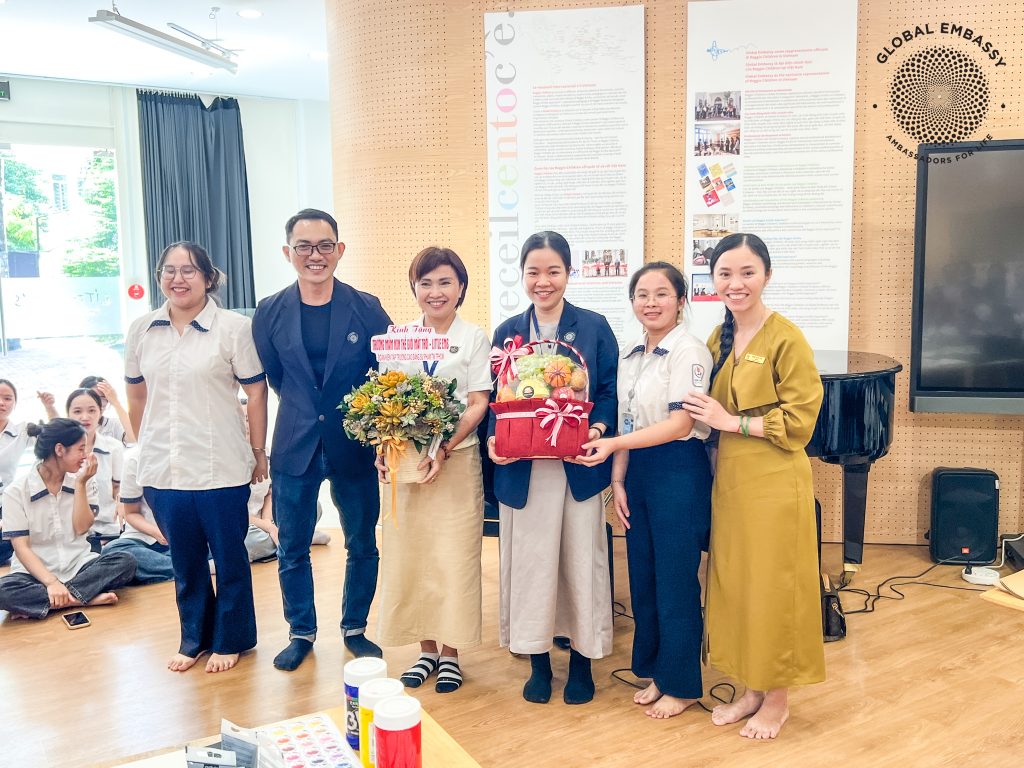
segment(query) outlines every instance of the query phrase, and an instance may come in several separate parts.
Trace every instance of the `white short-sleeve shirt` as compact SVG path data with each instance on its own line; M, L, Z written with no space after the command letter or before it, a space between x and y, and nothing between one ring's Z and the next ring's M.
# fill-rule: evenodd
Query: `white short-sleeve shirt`
M166 305L133 321L125 341L126 382L147 384L147 400L138 440L140 446L138 481L142 486L181 490L202 490L248 485L256 462L245 434L243 416L238 399L239 384L255 383L264 379L264 371L253 342L250 319L219 307L209 298L206 305L180 336L171 323Z
M448 331L443 335L449 338L449 346L446 356L430 371L433 361L427 362L427 372L434 376L456 380L455 395L465 406L468 402L468 393L475 391L489 391L492 387L490 360L490 340L481 328L464 320L456 315ZM388 363L381 367L387 370L400 370L408 374L426 372L422 361L397 361ZM478 436L474 430L456 448L463 448L479 444ZM424 326L422 317L410 325Z
M29 473L14 480L5 491L3 538L9 540L27 536L33 553L39 557L48 570L62 582L69 580L88 562L99 555L92 552L85 534L75 534L73 524L75 476L67 473L60 493L50 494L39 472L37 464ZM11 562L11 573L28 573L15 552ZM95 498L89 498L90 503L95 511Z
M103 536L117 536L120 532L120 525L116 515L117 499L114 497L112 483L121 481L123 466L123 456L124 446L120 441L97 432L93 448L97 461L97 471L89 483L90 496L96 499L99 510L92 531Z
M136 503L140 505L141 515L149 522L156 525L152 512L143 495L143 488L138 482L138 468L139 448L136 444L125 449L124 453L123 468L120 489L120 502L124 504ZM147 545L153 544L156 540L152 537L140 531L126 521L121 538L137 540Z
M9 423L0 433L0 509L2 509L2 504L4 489L12 483L25 453L34 443L34 439L27 434L25 423Z
M113 438L124 445L125 444L126 432L117 414L111 409L109 415L104 415L101 420L97 430L99 433Z
M650 351L646 352L646 334L627 347L619 365L618 376L619 432L623 431L625 414L632 414L635 431L668 419L670 411L682 409L682 398L691 390L706 393L713 360L705 343L688 333L680 323ZM702 440L709 436L711 429L701 422L695 422L694 429L683 440L695 437Z

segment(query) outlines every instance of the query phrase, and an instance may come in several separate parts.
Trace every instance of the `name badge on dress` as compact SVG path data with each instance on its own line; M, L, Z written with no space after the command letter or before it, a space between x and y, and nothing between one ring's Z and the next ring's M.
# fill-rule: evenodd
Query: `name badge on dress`
M751 353L744 354L744 360L754 363L759 364L763 364L766 359L764 356L755 355Z
M621 433L622 435L630 434L634 429L634 417L632 413L627 412L623 414L623 425Z

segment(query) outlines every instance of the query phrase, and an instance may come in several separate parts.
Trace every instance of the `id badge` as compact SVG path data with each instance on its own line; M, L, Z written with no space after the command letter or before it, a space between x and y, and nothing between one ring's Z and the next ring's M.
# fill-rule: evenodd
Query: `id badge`
M634 430L634 415L628 412L623 414L623 422L622 435L629 434Z

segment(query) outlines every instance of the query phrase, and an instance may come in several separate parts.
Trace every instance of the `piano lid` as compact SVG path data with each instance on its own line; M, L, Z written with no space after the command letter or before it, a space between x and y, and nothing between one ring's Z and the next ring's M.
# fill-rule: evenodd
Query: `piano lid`
M882 374L896 374L904 368L899 361L884 355L866 352L831 350L814 350L815 361L823 381L834 379L847 379L876 376Z

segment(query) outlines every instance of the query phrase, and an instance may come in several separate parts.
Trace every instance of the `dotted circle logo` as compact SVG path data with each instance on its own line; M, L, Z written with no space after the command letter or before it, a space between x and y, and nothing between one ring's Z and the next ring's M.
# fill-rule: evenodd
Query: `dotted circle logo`
M968 55L949 47L940 46L927 48L910 56L895 72L890 87L890 104L897 122L908 135L924 143L935 143L961 141L970 137L978 128L987 114L989 102L989 85L981 69Z

